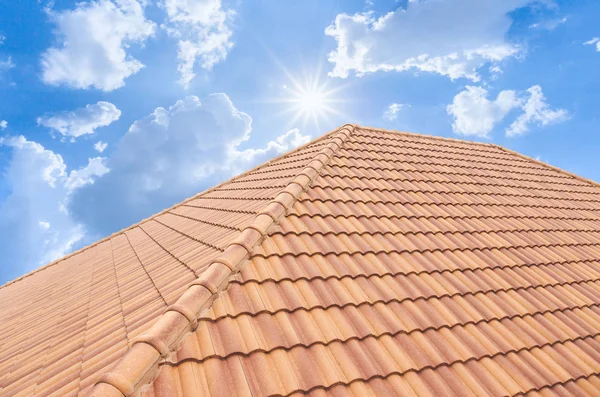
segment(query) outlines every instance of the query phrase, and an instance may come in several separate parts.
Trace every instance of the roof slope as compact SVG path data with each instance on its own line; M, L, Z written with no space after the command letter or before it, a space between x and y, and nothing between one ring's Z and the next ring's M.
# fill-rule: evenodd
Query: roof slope
M154 384L142 389L144 396L238 395L242 396L324 394L367 396L400 395L502 396L523 393L600 394L600 285L599 280L600 188L493 146L443 140L357 128L324 166L308 190L300 194L286 217L269 230L269 237L252 250L250 259L208 310L203 313L197 331L185 339L177 353L166 355Z
M10 309L0 315L0 395L72 395L86 393L95 381L94 396L119 396L137 393L148 396L344 394L348 395L598 395L600 391L600 188L595 184L495 146L349 126L345 126L321 139L70 257L0 289L0 301Z
M277 183L264 183L262 188L249 191L232 191L236 178L193 197L142 222L5 285L0 288L0 394L8 396L85 395L100 375L108 370L167 307L175 303L190 283L203 273L211 260L223 252L229 243L280 190L326 145L329 137L325 137L237 177L255 175L277 178Z

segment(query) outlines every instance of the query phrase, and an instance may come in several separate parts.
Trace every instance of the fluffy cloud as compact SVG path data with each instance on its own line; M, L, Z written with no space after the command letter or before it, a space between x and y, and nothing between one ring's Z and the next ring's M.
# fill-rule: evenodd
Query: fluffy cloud
M600 52L600 38L596 37L594 37L594 38L588 41L584 42L584 45L595 45L598 52Z
M488 137L496 124L504 119L508 112L520 105L515 92L511 90L506 90L499 93L498 97L494 100L487 99L488 93L483 87L467 86L465 90L455 96L453 102L447 108L447 112L454 117L454 121L452 125L453 131L461 135L470 136Z
M99 141L94 144L94 149L100 153L104 152L104 151L108 146L108 144L104 142L100 141Z
M155 32L155 24L145 18L142 5L136 0L97 0L86 3L78 3L75 9L58 12L48 11L52 20L56 25L57 46L49 48L42 56L42 77L45 83L54 85L63 84L76 88L85 89L92 87L106 91L114 90L124 85L124 80L131 75L137 73L144 65L138 60L127 54L127 48L134 43L142 43Z
M402 108L409 107L411 106L406 104L392 103L387 107L385 111L384 110L383 118L387 120L392 121L396 119L398 114Z
M158 107L148 116L133 123L129 130L117 144L106 164L111 171L91 185L84 186L74 194L70 209L76 218L93 232L104 235L129 225L180 201L254 165L305 142L309 139L297 130L291 130L261 148L246 148L251 129L251 117L236 109L226 94L213 94L201 101L197 96L190 96L178 101L169 108Z
M523 112L509 127L505 134L510 137L524 134L529 131L529 125L534 124L541 126L545 126L555 124L569 119L569 113L564 109L559 109L553 110L545 101L546 99L540 86L536 85L528 89L529 97L522 107Z
M237 148L229 152L230 160L241 172L244 167L240 168L241 165L253 165L260 162L305 144L310 141L310 136L304 135L296 128L295 128L283 134L278 137L273 141L268 142L264 148L250 148L240 151Z
M52 116L44 116L37 119L38 124L51 129L59 133L64 137L69 137L72 139L89 134L93 134L97 128L107 126L120 118L122 112L116 106L109 102L99 101L99 103L88 105L84 108L80 108L73 111L65 111Z
M85 167L67 172L67 167L61 156L22 136L1 138L0 145L10 148L12 154L6 171L5 180L11 193L0 205L0 230L4 232L0 239L0 249L7 276L15 276L62 256L69 252L84 236L85 228L73 219L67 209L70 200L75 190L87 184L93 183L94 179L108 171L100 158L91 158Z
M101 176L109 172L109 171L104 162L106 158L97 157L93 158L89 158L86 166L80 169L72 170L64 181L64 186L69 194L84 186L93 184L96 177Z
M455 0L410 0L405 9L398 9L378 18L370 12L351 15L339 14L331 25L325 30L325 34L333 37L337 42L337 48L329 54L329 61L335 65L329 75L345 78L352 72L358 75L379 71L401 71L412 70L436 73L453 78L467 78L475 81L479 80L478 69L486 64L493 64L518 54L522 51L516 44L508 42L505 37L512 23L509 12L533 2L533 0Z
M500 92L496 99L489 100L487 90L481 87L467 86L465 90L455 96L452 104L447 106L447 113L453 117L452 127L455 133L467 136L475 136L489 138L492 131L497 124L504 120L511 110L518 109L522 112L518 117L506 130L506 135L510 137L523 134L528 131L531 124L536 124L542 127L564 121L569 118L568 112L563 109L552 110L546 102L540 86L536 85L531 87L523 93L518 94L512 90L505 90Z
M0 120L0 130L3 130L7 128L8 124L9 123L5 120Z
M178 58L179 62L178 69L180 76L180 83L187 88L195 76L195 68L198 63L202 69L210 70L216 64L225 59L233 44L231 40L232 32L228 24L234 12L223 9L221 0L164 0L163 5L167 12L167 21L163 26L172 37L178 38Z

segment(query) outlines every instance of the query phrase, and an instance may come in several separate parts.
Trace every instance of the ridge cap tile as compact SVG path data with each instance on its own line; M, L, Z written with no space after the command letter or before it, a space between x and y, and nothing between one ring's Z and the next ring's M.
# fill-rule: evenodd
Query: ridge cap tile
M282 210L280 214L259 211L254 220L240 232L235 240L230 243L223 253L213 260L197 279L193 281L175 303L175 308L168 307L151 327L134 341L131 347L114 366L109 372L105 373L93 387L89 395L95 397L109 397L121 395L126 396L132 395L143 385L155 379L158 374L160 360L175 350L181 342L184 336L192 332L192 328L197 322L190 322L182 310L188 313L196 310L196 318L198 319L201 311L210 307L217 294L225 288L232 277L241 269L255 246L263 240L269 227L279 222L282 216L286 216L292 205L303 191L307 189L336 151L354 131L355 125L346 124L323 137L333 136L330 140L337 146L334 150L329 144L318 152L313 158L323 155L326 159L313 160L281 191L264 208L274 204L280 204ZM265 215L271 218L270 224L263 218L258 222L259 215ZM198 296L193 296L199 287L206 292ZM295 180L302 175L308 177L301 181ZM229 258L230 249L237 251ZM245 252L242 257L240 249L235 247L243 248ZM139 356L137 352L145 352L145 355ZM340 144L335 144L333 140L339 140ZM329 155L324 150L331 151Z

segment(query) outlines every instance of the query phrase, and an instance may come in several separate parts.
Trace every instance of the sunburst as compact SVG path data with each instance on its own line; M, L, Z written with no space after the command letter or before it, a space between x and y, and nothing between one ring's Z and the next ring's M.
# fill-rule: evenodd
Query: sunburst
M268 101L285 105L284 114L292 114L289 124L295 126L299 124L304 127L311 123L320 131L320 122L330 123L332 116L345 116L340 109L341 104L348 102L348 100L343 98L342 91L348 86L344 85L335 85L334 79L327 77L321 79L320 67L314 74L305 74L301 77L297 77L290 73L282 66L288 81L282 86L282 93L278 99Z

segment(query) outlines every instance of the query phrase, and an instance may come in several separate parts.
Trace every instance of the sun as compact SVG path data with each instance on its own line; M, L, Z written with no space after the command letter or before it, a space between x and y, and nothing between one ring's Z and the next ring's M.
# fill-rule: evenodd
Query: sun
M304 84L294 84L292 88L287 88L288 94L287 102L290 104L290 110L295 113L293 121L294 122L301 118L306 123L309 119L317 124L320 119L327 119L328 115L335 113L334 103L338 100L334 97L333 93L328 91L326 86L317 82L307 82Z
M311 90L307 92L302 93L299 98L299 107L305 112L314 112L320 110L325 103L326 97L320 92Z
M273 101L284 105L283 113L292 114L290 125L297 125L300 123L304 128L308 124L312 124L319 130L319 123L323 122L329 123L331 116L345 116L341 112L339 108L342 103L347 102L341 95L341 91L345 86L340 86L332 87L332 78L319 78L319 73L302 77L296 77L286 71L287 81L281 87L281 97Z

